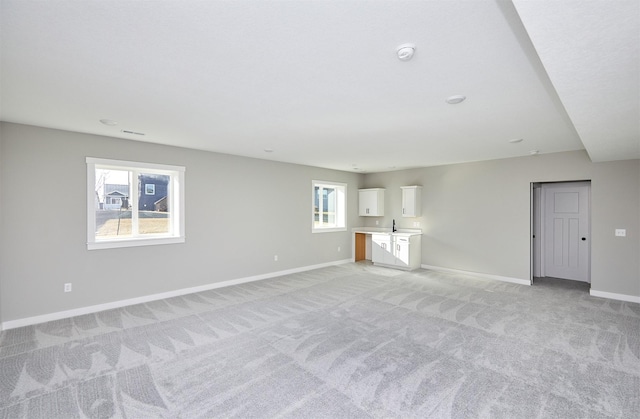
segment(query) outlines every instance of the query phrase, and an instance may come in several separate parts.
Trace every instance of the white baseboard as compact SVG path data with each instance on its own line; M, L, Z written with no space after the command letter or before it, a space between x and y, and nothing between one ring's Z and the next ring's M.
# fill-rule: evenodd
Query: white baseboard
M591 289L589 294L594 297L608 298L609 299L618 300L627 302L640 303L640 296L636 296L621 294L599 291Z
M223 281L200 286L187 288L123 300L73 309L20 319L3 322L1 324L0 331L52 321L82 315L138 304L184 295L251 282L262 280L285 275L307 271L325 267L343 264L352 262L350 258L342 260L296 268L253 276Z
M448 268L441 267L428 265L423 265L420 266L424 269L445 272L461 274L476 276L482 278L495 280L523 285L531 285L531 281L523 279L502 276L490 274L474 272Z

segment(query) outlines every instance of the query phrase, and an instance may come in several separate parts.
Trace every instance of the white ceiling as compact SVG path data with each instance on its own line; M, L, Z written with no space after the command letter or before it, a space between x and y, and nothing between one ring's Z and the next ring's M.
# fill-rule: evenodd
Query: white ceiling
M540 58L592 161L601 161L640 158L640 1L590 1L578 0L546 1L544 7L540 7L540 3L529 0L513 0L516 8L534 44Z
M586 148L593 161L640 158L640 86L640 1L589 1L354 1L139 1L111 0L59 1L1 0L0 120L349 171L372 172L527 155L531 149L546 153ZM412 61L402 62L395 56L398 44L416 43L416 53ZM446 97L460 93L468 99L457 106L445 103ZM100 118L118 121L115 127L101 125ZM122 133L122 129L140 132L145 136ZM516 145L507 140L522 138Z

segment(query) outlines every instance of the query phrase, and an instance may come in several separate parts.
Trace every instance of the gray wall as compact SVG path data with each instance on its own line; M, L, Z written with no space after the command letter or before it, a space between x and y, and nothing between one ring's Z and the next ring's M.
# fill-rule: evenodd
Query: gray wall
M379 226L390 226L393 217L402 228L413 228L413 221L419 221L424 232L422 264L524 279L528 279L530 266L529 222L529 182L592 180L592 289L640 297L640 161L636 160L592 164L584 151L362 175L49 129L0 122L0 315L3 322L245 277L351 258L351 232L312 234L310 225L311 179L348 183L348 228L365 225L374 226L376 218L357 217L357 188L362 187L386 187L386 214ZM186 166L186 244L86 251L86 156L160 163ZM422 184L423 216L417 219L400 217L400 186ZM627 228L627 238L615 238L614 228ZM62 293L64 282L73 282L74 292Z
M640 297L640 216L640 159L592 164L585 152L578 151L509 159L451 165L365 175L365 187L386 187L386 214L379 224L390 227L393 218L401 228L413 228L413 221L419 221L423 230L422 264L522 279L528 279L530 274L530 182L581 180L591 180L592 271L591 276L593 290ZM401 218L401 186L418 184L424 187L422 192L423 212L420 218ZM627 238L614 237L614 228L627 228ZM366 219L367 226L375 226L374 219Z
M2 321L7 321L256 275L342 260L351 258L351 236L349 232L311 233L311 183L313 179L348 183L348 228L357 226L357 191L363 175L226 155L8 123L2 123L1 188L4 198L1 211L5 221L0 228L0 252L4 262L0 265ZM186 244L87 251L86 246L86 156L186 166ZM73 282L73 293L63 293L64 282ZM275 253L280 257L278 263L273 260Z
M3 154L3 134L2 127L0 124L0 242L3 234L3 226L4 222L3 213L3 188L2 190L3 182L4 168L2 156ZM3 280L2 271L0 268L0 325L2 322L2 284ZM2 248L2 244L0 243L0 267L4 265L3 255Z

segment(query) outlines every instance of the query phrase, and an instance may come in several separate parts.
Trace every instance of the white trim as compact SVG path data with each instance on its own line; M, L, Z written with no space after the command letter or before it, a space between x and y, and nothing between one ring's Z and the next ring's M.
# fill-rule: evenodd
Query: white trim
M490 274L467 271L455 269L426 265L420 265L424 269L446 272L469 275L476 276L482 278L495 280L529 286L531 285L531 281L524 279L508 277Z
M109 166L117 166L125 170L145 169L146 172L155 171L157 170L156 174L166 174L168 171L185 172L186 168L183 166L161 164L142 162L127 161L110 159L106 159L90 157L86 157L86 163L89 164Z
M346 215L348 210L347 203L347 189L348 185L346 183L312 180L311 197L312 208L311 213L311 221L312 233L321 233L347 231L347 224ZM335 216L336 220L335 226L325 227L315 227L315 187L325 188L323 187L329 187L336 190ZM323 199L319 196L319 219L322 226Z
M636 296L621 294L607 292L590 289L590 295L594 297L598 297L622 301L636 303L640 303L640 296Z
M345 227L343 228L316 228L311 232L314 233L321 233L334 232L347 231L347 228Z
M339 265L352 262L349 258L341 260L291 269L264 274L212 283L206 285L182 289L123 300L52 313L36 316L3 322L1 324L0 330L6 330L82 315L90 314L112 309L169 298L235 285L267 279L321 268L331 266Z
M152 237L144 238L136 237L132 238L114 239L102 241L90 242L87 243L87 250L119 248L132 247L156 245L161 245L185 243L185 236L176 237L168 236L161 236L163 237L148 235Z
M150 163L115 160L86 157L87 175L87 249L91 250L182 243L185 243L185 177L186 167L180 166ZM146 173L166 175L170 176L170 181L167 185L168 193L172 198L168 199L169 210L172 215L169 220L169 233L156 235L148 234L139 237L137 230L137 211L132 211L132 236L120 238L98 238L94 235L96 230L95 217L96 210L95 183L95 173L96 167L110 167L128 171L130 176L129 184L133 185L133 180L138 181L138 174L142 171ZM138 207L138 198L137 193L131 193L130 202L133 209Z

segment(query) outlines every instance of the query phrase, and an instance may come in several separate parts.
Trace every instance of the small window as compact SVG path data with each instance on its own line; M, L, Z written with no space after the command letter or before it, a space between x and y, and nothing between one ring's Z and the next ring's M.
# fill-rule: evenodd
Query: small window
M313 180L312 185L312 232L346 231L346 194L347 184L319 181Z
M184 167L91 158L87 157L87 208L88 232L87 246L89 250L108 248L177 243L184 243Z

